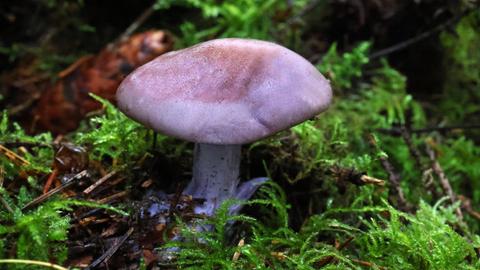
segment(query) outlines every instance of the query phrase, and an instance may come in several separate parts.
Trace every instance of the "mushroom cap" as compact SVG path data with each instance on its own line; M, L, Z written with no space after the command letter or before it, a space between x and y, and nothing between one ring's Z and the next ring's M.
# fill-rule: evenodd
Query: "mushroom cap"
M118 106L126 115L161 133L199 143L222 144L244 144L269 136L311 118L326 109L331 102L332 93L329 81L322 76L312 64L296 53L282 46L270 42L248 39L228 38L208 41L185 49L164 54L135 70L120 85L116 95Z

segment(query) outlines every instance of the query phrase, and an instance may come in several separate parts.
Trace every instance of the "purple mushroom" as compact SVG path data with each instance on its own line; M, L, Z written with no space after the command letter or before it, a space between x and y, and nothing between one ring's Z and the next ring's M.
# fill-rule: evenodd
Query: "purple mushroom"
M197 207L194 212L201 214L212 215L217 207L225 200L231 198L248 199L267 178L260 178L247 181L239 185L239 168L241 156L241 145L262 139L311 118L328 107L332 98L332 92L329 83L310 62L289 49L270 42L247 39L229 38L208 41L189 48L165 54L138 68L123 81L117 92L118 107L128 116L161 133L190 141L195 142L193 172L193 178L183 193L205 200L204 204Z

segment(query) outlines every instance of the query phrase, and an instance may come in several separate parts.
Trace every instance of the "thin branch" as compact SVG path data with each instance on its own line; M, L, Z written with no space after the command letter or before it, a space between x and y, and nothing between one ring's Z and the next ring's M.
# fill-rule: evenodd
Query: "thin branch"
M431 127L416 129L410 129L409 132L413 134L420 133L426 133L435 131L442 132L446 132L457 129L463 129L467 130L472 129L480 129L480 124L474 124L472 125L458 125L439 127ZM398 136L402 135L402 127L393 127L395 128L387 129L377 129L377 131L386 134L394 136Z
M398 202L403 208L407 210L412 209L412 207L409 202L405 199L405 194L404 196L403 190L400 185L400 176L395 170L395 169L386 156L380 156L379 158L382 165L382 166L387 173L389 177L389 181L390 183L394 188L397 194L398 198ZM369 138L369 144L375 148L377 147L377 143L374 137L375 136L370 135Z
M458 199L462 202L462 208L466 210L466 212L476 219L479 220L480 220L480 214L478 211L474 210L471 203L471 199L466 197L466 196L461 195L457 195Z
M25 205L22 209L22 211L30 208L46 200L55 194L60 192L67 188L76 182L75 180L80 179L87 176L88 174L87 170L84 170L79 173L75 175L68 179L66 183L58 187L53 189L48 192L41 195Z
M388 269L385 267L379 266L374 263L366 261L356 259L352 258L351 260L354 262L363 266L377 269L382 269L380 270Z
M239 250L238 250L236 251L235 252L233 256L232 259L233 262L238 261L239 258L241 254ZM242 237L237 245L237 246L239 249L243 247L245 243L245 241Z
M85 267L86 270L95 268L103 262L108 261L110 257L114 255L116 251L117 251L133 232L135 228L131 227L127 232L126 234L122 236L118 242L107 250L105 253L96 260L90 264L86 269Z
M380 186L384 186L385 185L385 181L380 179L376 178L366 175L362 175L360 178L363 184L371 184Z
M328 256L321 259L321 260L316 263L316 266L320 268L324 266L333 262L335 258L334 256ZM349 245L354 238L355 237L349 237L346 241L337 245L336 246L335 248L339 251L343 250L343 249Z
M337 180L349 182L355 185L361 186L362 185L371 184L379 186L384 186L385 182L386 181L373 177L369 176L362 172L360 172L353 168L343 168L338 166L334 166L330 168L330 172L334 175Z
M137 17L121 35L112 43L113 45L117 44L132 35L132 33L136 31L155 11L156 0L154 3L145 10Z
M19 166L26 166L30 165L30 162L25 159L9 149L0 144L0 153L4 155L15 164Z
M5 170L4 170L3 166L0 166L0 187L3 187L5 174Z
M11 142L8 141L4 142L0 142L0 144L1 144L8 148L15 148L24 146L25 147L57 147L61 144L57 143L49 143L31 142Z
M433 172L434 171L430 168L423 170L422 175L422 182L426 190L427 190L431 193L432 197L436 199L439 199L443 196L437 191L434 181Z
M406 126L402 126L401 130L403 139L409 150L410 155L414 158L417 167L422 169L424 168L422 162L420 153L413 143L410 131L409 130Z
M0 193L0 202L5 208L9 213L14 214L14 211L13 210L8 203L1 195Z
M446 176L440 164L436 158L435 152L433 150L427 143L426 146L426 151L431 161L431 165L432 169L438 177L440 181L440 184L443 190L450 199L451 202L454 203L457 201L457 197L452 188L449 180ZM456 213L457 217L461 220L463 220L463 216L462 212L460 208L456 208Z
M86 195L87 195L90 193L99 186L109 179L118 172L115 170L112 171L106 175L102 177L98 180L88 187L82 192Z
M128 195L128 191L126 190L124 191L122 191L109 196L98 200L96 202L100 204L105 204L110 202L114 200L125 196Z
M456 16L437 26L431 29L416 36L394 45L378 51L372 53L369 57L370 60L373 60L404 49L413 45L434 35L457 23L460 19L469 14L473 10L465 10Z
M323 1L321 0L311 0L310 2L306 4L304 8L297 14L289 18L286 22L289 25L293 23L310 12L317 7L317 5L321 3Z
M42 266L58 270L68 270L68 268L63 267L59 265L48 262L38 261L33 260L17 259L0 259L0 264L20 264L35 265Z
M43 191L44 194L48 192L49 191L51 186L53 182L57 177L59 172L59 169L57 168L55 168L49 176L44 186Z

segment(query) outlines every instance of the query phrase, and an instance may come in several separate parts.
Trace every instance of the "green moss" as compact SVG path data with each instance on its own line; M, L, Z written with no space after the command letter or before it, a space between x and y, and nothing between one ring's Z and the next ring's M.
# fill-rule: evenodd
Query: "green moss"
M14 143L18 142L23 143L30 143L33 145L28 152L23 153L22 156L31 164L21 169L27 170L31 170L43 173L48 173L51 169L51 162L53 158L53 149L51 148L52 138L51 133L42 133L34 136L26 134L26 132L16 123L10 123L6 111L1 113L0 130L0 143ZM5 157L4 155L0 155L0 165L5 171L6 177L12 177L17 175L20 170L19 166L16 165Z
M101 103L104 109L104 114L93 118L89 120L89 126L85 126L73 135L74 142L80 145L85 145L90 147L91 151L89 151L92 159L101 161L107 159L116 160L118 164L123 164L131 161L135 158L139 158L146 153L153 143L153 135L150 131L140 124L128 118L110 103L102 98L93 95L91 96ZM157 139L160 141L165 137L159 136Z
M367 220L363 223L368 227L365 233L356 241L365 259L378 265L392 269L478 269L480 262L477 258L473 245L466 239L457 233L449 224L457 222L454 212L454 207L443 207L442 204L446 199L439 201L433 208L421 200L418 211L413 215L403 213L388 205L387 218L380 216L374 219Z
M466 118L470 119L479 113L478 101L480 100L480 91L478 90L480 83L480 71L478 67L480 66L480 31L478 26L480 25L480 12L478 9L462 19L456 27L454 32L445 32L441 34L441 39L445 52L444 66L445 72L445 81L443 89L443 98L440 104L441 115L454 124L462 123ZM477 117L472 119L479 121Z
M304 0L296 1L291 5L284 1L278 0L228 0L224 1L208 0L199 1L199 0L166 1L158 0L156 6L157 9L167 9L174 5L178 5L196 9L200 11L202 19L198 22L186 21L180 25L181 37L177 46L182 47L190 46L209 39L216 38L236 37L243 38L253 38L265 40L273 40L273 36L282 36L291 39L297 39L299 34L287 26L283 20L274 18L280 13L287 11L299 12L308 2Z

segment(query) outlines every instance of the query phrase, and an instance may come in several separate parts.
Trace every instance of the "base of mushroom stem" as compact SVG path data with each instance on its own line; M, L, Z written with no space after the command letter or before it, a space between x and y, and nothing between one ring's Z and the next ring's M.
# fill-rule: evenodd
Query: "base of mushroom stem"
M150 190L145 196L141 203L139 210L139 216L141 219L152 220L156 225L160 218L161 221L166 224L168 215L169 216L172 209L181 216L212 216L221 204L222 202L217 203L215 200L206 200L203 198L192 198L192 196L187 194L180 196L177 194L167 194L162 191L156 191ZM235 189L235 193L230 196L233 199L245 201L251 198L253 194L257 191L260 186L266 182L268 178L263 177L261 178L257 178L244 182ZM230 207L229 212L230 215L238 213L242 209L242 204L236 204Z
M255 178L240 184L230 198L238 200L246 201L251 198L261 185L268 181L268 178L265 177ZM196 203L193 207L193 213L202 216L213 216L222 202L218 202L213 199L211 200L204 200L203 203ZM167 264L172 262L176 259L181 249L177 247L170 247L159 251L158 257L159 261ZM198 224L196 225L192 225L197 232L206 231L213 231L213 225ZM235 204L229 208L229 215L234 215L239 213L243 206L242 204ZM171 240L174 241L183 241L184 239L181 234L173 236ZM227 223L226 226L229 227L233 225L233 223ZM194 202L197 199L201 200L201 198L194 198ZM202 242L202 238L197 240Z
M258 188L269 179L265 177L261 177L259 178L255 178L240 184L231 196L231 199L245 201L251 198ZM209 216L213 216L215 212L220 206L224 202L216 199L216 198L212 198L206 200L201 204L194 206L194 214ZM242 208L243 204L235 204L229 208L229 215L234 215L238 213Z

